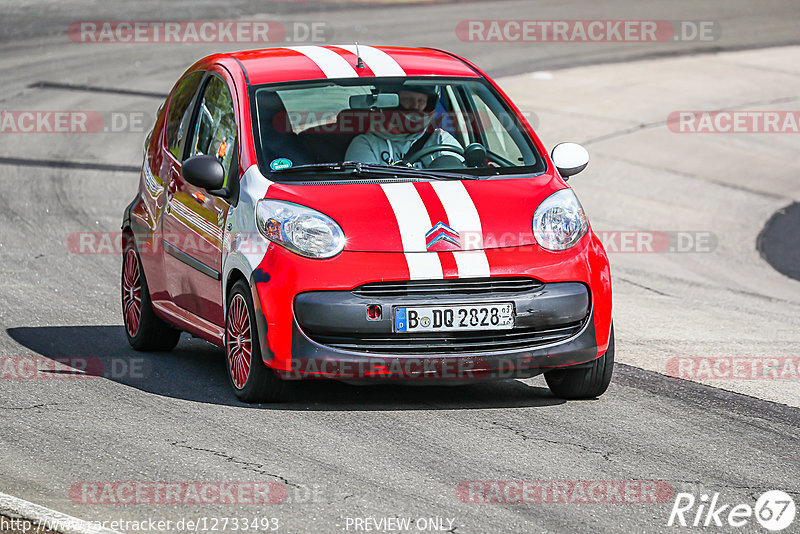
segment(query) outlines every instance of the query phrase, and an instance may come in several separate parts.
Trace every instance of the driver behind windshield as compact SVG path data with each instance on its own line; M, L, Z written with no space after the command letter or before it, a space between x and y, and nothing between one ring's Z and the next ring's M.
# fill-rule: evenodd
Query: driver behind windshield
M345 161L355 161L369 163L392 165L400 163L406 163L422 150L435 145L450 145L461 151L462 147L451 134L433 124L433 112L438 101L438 94L434 87L428 86L405 85L385 92L395 92L399 98L399 106L395 108L385 109L379 114L380 120L371 120L369 132L355 137L350 144L345 155ZM454 151L438 151L424 156L413 162L413 166L427 168L438 158L442 157L440 163L459 166L463 158Z

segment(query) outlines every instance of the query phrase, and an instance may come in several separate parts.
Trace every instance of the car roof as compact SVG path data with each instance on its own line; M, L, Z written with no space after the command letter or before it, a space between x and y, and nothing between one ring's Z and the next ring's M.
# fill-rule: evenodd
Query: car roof
M330 78L432 76L477 78L481 75L462 59L444 51L428 48L378 47L358 45L356 56L356 45L327 45L322 46L295 46L236 52L208 57L224 63L223 57L233 58L244 69L249 85L255 85ZM362 61L359 66L359 55Z

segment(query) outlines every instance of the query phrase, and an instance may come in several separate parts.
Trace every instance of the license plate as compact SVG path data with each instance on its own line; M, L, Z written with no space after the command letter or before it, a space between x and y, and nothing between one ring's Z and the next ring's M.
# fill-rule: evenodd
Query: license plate
M488 304L449 306L403 307L394 307L394 324L396 333L429 331L433 332L463 330L486 330L509 329L514 327L513 303L494 303Z

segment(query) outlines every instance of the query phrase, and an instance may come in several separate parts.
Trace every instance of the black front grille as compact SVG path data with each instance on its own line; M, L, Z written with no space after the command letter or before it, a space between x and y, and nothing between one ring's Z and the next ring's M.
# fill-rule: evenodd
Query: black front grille
M493 278L478 278L408 281L400 281L369 283L353 289L352 293L361 297L404 297L420 295L428 296L435 295L474 295L504 293L515 293L528 292L539 288L544 284L536 279L519 277L497 277Z
M510 330L503 330L472 332L467 331L409 334L367 334L355 336L351 335L310 335L311 339L318 343L343 350L371 353L414 354L447 353L479 353L531 348L568 339L580 331L585 322L581 322L550 329L532 328L517 328Z

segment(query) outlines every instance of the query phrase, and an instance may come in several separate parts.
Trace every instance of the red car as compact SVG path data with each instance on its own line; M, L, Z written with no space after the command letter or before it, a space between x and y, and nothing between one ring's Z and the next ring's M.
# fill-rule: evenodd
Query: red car
M248 402L281 400L296 379L331 378L359 383L389 380L459 383L492 378L525 378L543 373L554 396L583 399L603 394L611 378L614 356L610 267L605 250L591 229L578 198L564 180L586 168L588 153L578 145L563 142L549 155L527 121L493 80L471 62L441 50L366 46L300 46L213 55L196 62L175 84L146 141L139 190L123 216L122 300L125 329L131 346L138 350L170 350L183 330L226 349L229 379L238 398Z

